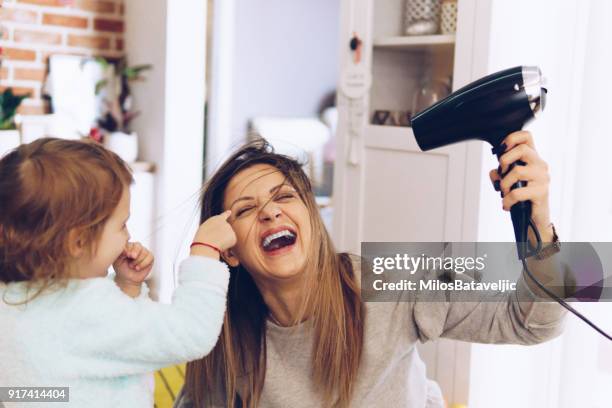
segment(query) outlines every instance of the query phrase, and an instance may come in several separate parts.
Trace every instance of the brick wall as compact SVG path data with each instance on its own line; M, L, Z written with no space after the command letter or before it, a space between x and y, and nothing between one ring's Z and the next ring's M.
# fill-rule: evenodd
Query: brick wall
M20 109L21 114L40 114L48 112L48 107L41 97L41 89L46 75L48 56L54 54L65 54L114 58L122 56L124 24L123 11L123 0L0 0L0 15L1 23L0 44L2 48L0 70L0 91L10 86L18 93L29 93L33 96L25 100Z

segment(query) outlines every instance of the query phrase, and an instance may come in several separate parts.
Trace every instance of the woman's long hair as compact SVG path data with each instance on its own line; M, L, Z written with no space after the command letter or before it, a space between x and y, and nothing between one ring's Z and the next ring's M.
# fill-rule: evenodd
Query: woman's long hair
M313 330L312 369L314 382L329 406L348 406L359 367L363 344L364 311L357 279L349 255L337 253L320 217L310 183L299 162L287 156L277 154L264 139L259 139L245 145L227 159L205 186L202 201L201 221L222 212L224 194L230 179L240 171L257 164L268 164L279 170L296 190L308 209L313 233L304 276L305 291L300 312L293 320L296 325L306 316ZM227 311L218 343L209 355L187 365L185 392L198 408L222 402L230 406L256 407L261 396L266 372L266 321L269 311L254 281L248 271L240 265L231 268Z

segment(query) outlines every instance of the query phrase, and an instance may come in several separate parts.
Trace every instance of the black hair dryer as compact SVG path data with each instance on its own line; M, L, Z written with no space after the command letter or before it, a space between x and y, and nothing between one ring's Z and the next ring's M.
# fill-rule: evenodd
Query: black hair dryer
M524 125L537 116L545 107L547 90L544 86L540 68L532 66L519 66L495 73L480 79L458 90L439 102L412 117L412 127L419 147L424 151L467 140L477 139L489 142L493 147L491 152L499 158L503 153L500 147L501 143L508 134L522 129ZM531 221L531 201L523 201L512 206L511 213L519 259L523 260L532 254L528 250L528 229L531 225L535 233L540 236ZM519 181L513 185L512 189L525 186L527 182ZM512 164L508 171L516 165L525 165L519 161Z

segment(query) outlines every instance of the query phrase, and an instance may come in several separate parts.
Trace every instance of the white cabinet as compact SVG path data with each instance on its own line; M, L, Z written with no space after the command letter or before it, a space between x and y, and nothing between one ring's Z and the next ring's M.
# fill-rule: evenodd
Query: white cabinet
M478 188L479 178L466 178L468 144L459 144L423 153L418 147L410 127L371 125L375 110L410 111L414 95L426 75L441 78L453 77L453 89L470 81L474 56L472 42L475 25L475 3L469 0L460 0L457 35L434 35L418 37L401 36L404 7L403 0L374 1L362 0L343 1L342 42L347 45L342 48L341 66L344 73L353 63L353 55L348 46L352 33L356 33L363 41L361 65L372 75L371 88L362 100L351 100L339 93L339 104L338 153L334 191L334 239L340 249L359 253L361 241L461 241L468 232L475 234L474 226L466 229L464 213L468 192ZM446 340L418 346L426 363L428 376L438 381L449 402L467 402L467 379L469 375L469 346L463 343ZM349 158L349 150L358 153ZM355 122L361 120L355 132ZM360 117L359 110L368 118Z
M568 114L580 103L576 93L581 83L583 46L579 42L587 23L583 3L576 0L538 2L489 0L459 0L457 31L454 36L402 37L404 0L342 0L340 65L342 76L356 62L348 45L354 32L364 41L360 64L371 76L371 88L361 99L351 99L338 92L339 113L334 188L334 221L332 235L339 250L359 253L362 241L514 241L509 213L502 212L500 198L489 183L488 170L498 166L488 146L481 142L462 143L426 152L420 152L410 127L371 125L375 110L405 111L412 109L412 99L421 79L428 74L437 77L451 76L453 90L487 74L517 65L539 65L549 80L549 103L546 111L531 128L540 153L551 165L551 217L561 229L569 230L573 198L569 196L573 190L571 171L575 154L577 119ZM418 348L426 363L428 376L438 381L449 403L469 403L470 407L554 407L558 392L560 347L554 342L533 347L472 345L455 341L441 340ZM540 384L543 377L551 378L547 384ZM496 366L495 359L505 362Z
M345 72L353 62L353 56L348 46L353 31L363 40L362 65L372 75L371 88L364 98L353 101L339 93L338 157L336 164L336 182L334 188L334 206L338 209L334 227L334 235L337 245L343 249L359 251L360 241L417 241L438 240L457 241L476 234L474 228L467 233L463 223L466 192L477 187L478 179L473 180L473 185L466 184L468 144L455 145L424 153L420 152L410 127L371 125L375 110L408 111L412 109L413 97L426 73L426 61L431 64L428 70L433 76L443 78L452 77L452 88L456 89L470 81L475 58L473 40L476 27L476 5L474 0L459 0L458 34L415 37L401 37L403 0L374 1L370 0L345 0L342 9L342 27L341 72ZM360 222L346 222L356 219Z

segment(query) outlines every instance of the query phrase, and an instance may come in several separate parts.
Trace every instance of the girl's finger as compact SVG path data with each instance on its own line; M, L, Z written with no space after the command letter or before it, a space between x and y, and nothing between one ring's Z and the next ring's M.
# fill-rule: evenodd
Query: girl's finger
M143 251L141 255L135 262L137 266L141 266L153 255L148 251Z
M146 268L152 264L153 264L154 259L153 255L149 253L139 264L138 266L143 269Z
M125 247L123 253L125 256L129 256L130 253L133 247L133 243L129 242L125 245Z
M136 261L139 262L146 257L149 252L147 249L141 246L138 251L135 258Z
M136 259L141 256L141 255L143 251L143 246L139 243L134 243L134 245L130 253L130 258L135 259Z
M143 259L139 262L135 263L134 268L135 270L139 271L143 269L145 269L151 266L153 262L154 259L152 254L149 254Z

